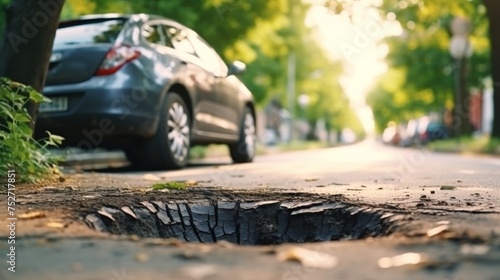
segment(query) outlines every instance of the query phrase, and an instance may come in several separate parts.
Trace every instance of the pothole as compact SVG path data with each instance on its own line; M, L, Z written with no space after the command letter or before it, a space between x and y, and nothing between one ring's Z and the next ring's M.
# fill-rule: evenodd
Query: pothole
M136 235L140 237L175 238L189 242L211 243L221 241L226 241L238 244L251 245L258 245L311 242L366 238L386 235L390 232L391 226L398 216L379 209L355 206L343 202L329 201L292 202L286 201L261 201L257 202L235 201L212 201L174 202L145 201L135 206L113 207L105 206L94 213L86 216L86 220L95 230L117 234Z

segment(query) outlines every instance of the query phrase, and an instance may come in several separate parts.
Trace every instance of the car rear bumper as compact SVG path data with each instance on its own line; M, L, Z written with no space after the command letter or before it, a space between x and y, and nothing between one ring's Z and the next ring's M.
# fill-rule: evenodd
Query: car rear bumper
M75 146L86 149L103 146L114 146L114 142L118 143L122 140L151 137L156 132L159 120L159 111L161 107L161 96L156 92L133 88L118 89L108 88L94 88L83 90L73 87L71 91L64 87L48 87L44 94L50 98L67 97L67 110L52 112L39 112L36 123L35 134L35 139L41 139L47 136L46 131L65 137L64 145Z

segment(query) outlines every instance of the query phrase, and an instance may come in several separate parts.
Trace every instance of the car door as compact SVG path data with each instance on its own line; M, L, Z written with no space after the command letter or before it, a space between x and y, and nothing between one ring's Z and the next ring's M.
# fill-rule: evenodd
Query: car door
M228 68L220 57L211 46L206 43L201 37L196 34L192 34L190 40L198 56L202 61L207 71L211 72L214 78L214 83L212 95L215 97L217 104L213 108L212 115L217 116L214 120L214 124L217 128L217 132L225 134L231 139L235 138L238 134L240 116L239 112L241 106L239 101L238 90L236 84L230 80L236 77L228 76Z
M172 28L172 26L165 26L166 32L169 36L175 49L180 51L186 54L186 61L189 67L195 70L189 74L189 79L194 85L197 91L193 101L193 110L194 124L193 129L194 137L199 137L202 139L216 139L220 138L220 130L217 121L218 117L217 113L218 109L218 104L217 97L214 93L216 80L212 72L207 68L205 63L198 55L192 43L189 39L189 36L192 31L186 29Z
M155 59L160 64L153 66L157 68L156 73L161 76L169 76L166 82L168 84L180 83L190 91L190 97L192 102L193 120L192 132L194 137L217 129L210 120L210 113L214 103L216 103L215 97L211 95L214 77L211 73L201 66L201 60L197 57L193 47L187 36L188 33L181 27L164 20L152 20L143 28L143 32L147 33L146 39L154 49L157 56Z
M217 101L213 95L214 79L211 73L204 68L191 43L188 38L189 31L169 25L164 25L164 30L171 42L173 47L181 53L180 57L183 61L189 70L181 80L184 80L184 84L190 84L196 90L192 96L193 112L193 135L196 139L199 136L203 138L208 137L211 132L217 129L211 120L215 117L211 114Z

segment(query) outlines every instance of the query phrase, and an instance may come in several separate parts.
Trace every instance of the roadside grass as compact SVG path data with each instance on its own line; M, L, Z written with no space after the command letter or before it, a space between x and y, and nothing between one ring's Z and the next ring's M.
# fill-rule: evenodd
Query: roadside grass
M46 179L50 179L60 173L56 164L61 160L52 156L48 153L48 148L58 146L64 141L62 137L47 132L47 138L37 141L32 137L33 133L32 116L28 113L27 104L32 103L38 104L51 101L40 93L30 87L8 79L4 77L0 77L0 172L4 177L0 178L0 182L12 184L16 182L35 183Z
M491 154L500 155L500 139L492 138L488 136L481 136L477 137L464 137L452 139L441 140L433 142L428 144L428 148L434 151L447 152L461 153L484 154Z
M327 148L332 146L325 142L319 141L294 141L294 142L277 145L277 149L282 152L289 151L307 150Z

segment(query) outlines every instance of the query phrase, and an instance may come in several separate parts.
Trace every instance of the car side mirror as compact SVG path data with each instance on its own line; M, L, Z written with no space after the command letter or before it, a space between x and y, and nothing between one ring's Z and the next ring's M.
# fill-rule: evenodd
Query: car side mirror
M243 74L246 70L246 64L240 61L233 61L228 67L228 76L233 75L238 75Z

